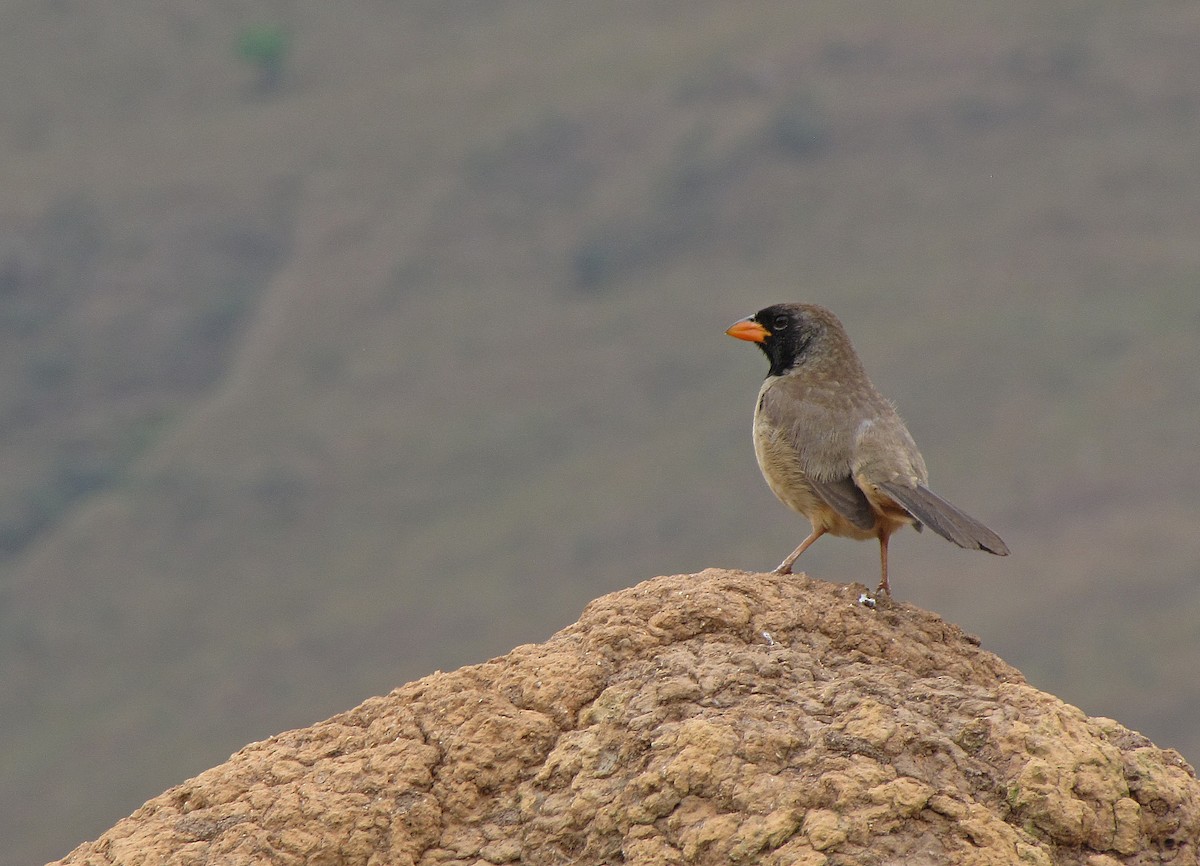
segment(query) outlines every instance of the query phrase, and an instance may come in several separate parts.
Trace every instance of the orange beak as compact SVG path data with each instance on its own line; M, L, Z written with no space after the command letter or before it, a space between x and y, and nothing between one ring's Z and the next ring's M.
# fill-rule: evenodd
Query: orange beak
M727 335L743 340L760 343L771 336L770 332L760 324L751 318L746 318L735 323L726 330Z

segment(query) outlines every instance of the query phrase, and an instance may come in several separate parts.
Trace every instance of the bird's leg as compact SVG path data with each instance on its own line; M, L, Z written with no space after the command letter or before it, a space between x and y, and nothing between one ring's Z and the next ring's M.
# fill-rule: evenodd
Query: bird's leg
M792 566L795 561L806 549L826 532L825 527L814 527L810 534L790 555L786 557L774 571L775 574L792 574Z
M888 543L890 535L886 533L881 533L879 537L881 565L881 581L877 589L877 593L882 592L890 597L890 588L888 580Z

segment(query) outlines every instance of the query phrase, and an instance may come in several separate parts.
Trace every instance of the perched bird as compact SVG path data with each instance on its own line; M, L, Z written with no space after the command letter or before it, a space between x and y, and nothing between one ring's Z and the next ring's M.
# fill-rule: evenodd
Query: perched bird
M890 595L888 576L888 541L893 532L908 524L920 530L923 524L959 546L1007 556L1007 546L995 533L928 489L926 464L894 406L873 387L841 323L831 311L812 304L777 304L733 324L725 333L757 344L769 359L770 369L760 389L754 416L753 435L756 458L767 484L782 502L808 519L813 526L810 535L774 570L778 574L789 574L796 559L824 533L857 539L875 538L879 540L882 578L877 590Z

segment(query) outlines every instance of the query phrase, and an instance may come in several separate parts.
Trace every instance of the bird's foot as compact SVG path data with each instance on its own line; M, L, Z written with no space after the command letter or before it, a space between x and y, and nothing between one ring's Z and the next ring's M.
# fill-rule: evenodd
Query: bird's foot
M793 573L791 564L787 563L783 563L776 567L772 572L772 574L781 575L789 575Z

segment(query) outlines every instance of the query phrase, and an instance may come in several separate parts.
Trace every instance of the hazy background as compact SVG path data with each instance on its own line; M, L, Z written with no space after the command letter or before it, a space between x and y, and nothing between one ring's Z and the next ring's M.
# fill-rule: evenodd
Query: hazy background
M898 403L931 466L933 487L1002 533L1014 552L1007 560L963 552L926 533L896 537L892 573L896 595L958 622L1043 688L1200 758L1200 50L1200 4L1016 0L1002 4L839 2L271 2L12 0L0 28L0 830L4 866L61 856L166 788L277 731L309 724L431 671L483 660L567 625L591 598L655 575L722 566L769 570L809 529L771 497L754 466L748 426L764 358L721 332L733 320L780 299L823 302L841 314L878 386ZM814 577L875 583L877 547L826 539L801 560Z

